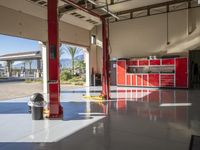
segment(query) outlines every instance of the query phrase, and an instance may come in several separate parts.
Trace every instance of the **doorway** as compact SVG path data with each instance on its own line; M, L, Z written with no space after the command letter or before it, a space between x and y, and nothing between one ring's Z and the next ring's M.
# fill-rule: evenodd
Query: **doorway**
M200 89L200 58L199 60L200 56L200 50L192 50L190 51L189 52L189 61L190 59L189 68L190 68L189 75L189 87L192 88L196 89Z
M85 47L80 47L80 46L63 43L62 44L60 48L60 76L61 84L66 84L70 86L89 86L89 80L90 82L89 75L89 53Z

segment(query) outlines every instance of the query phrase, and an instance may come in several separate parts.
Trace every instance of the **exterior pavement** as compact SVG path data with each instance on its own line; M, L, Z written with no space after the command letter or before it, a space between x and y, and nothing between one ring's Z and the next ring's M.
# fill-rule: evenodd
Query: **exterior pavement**
M0 82L0 100L6 100L18 98L29 96L33 94L34 93L43 93L43 87L42 83L38 82L25 83L24 81L20 82L19 81L17 82ZM72 89L80 87L78 86L74 86L64 85L65 84L61 85L61 90Z

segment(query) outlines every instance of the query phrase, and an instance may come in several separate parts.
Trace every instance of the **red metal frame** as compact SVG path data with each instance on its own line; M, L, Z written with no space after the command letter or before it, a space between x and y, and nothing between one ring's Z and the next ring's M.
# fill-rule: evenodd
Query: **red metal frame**
M108 26L107 21L106 19L102 19L102 34L103 50L103 62L102 79L102 96L107 99L110 99L110 85L109 87L110 83L109 70L109 58L108 41Z
M110 59L108 47L108 35L109 29L108 31L108 26L106 18L99 15L88 9L77 4L72 0L62 0L65 2L83 11L101 19L102 23L102 34L103 50L103 61L102 78L102 96L107 99L110 99L110 83L109 66L109 59Z
M49 84L50 104L50 108L49 106L50 112L50 117L58 117L62 115L62 107L60 106L59 97L60 88L59 79L59 61L58 34L58 18L57 20L58 15L57 8L58 0L48 0L48 29L49 49L50 50L49 57L49 78L50 82ZM109 65L109 60L108 39L108 33L106 32L109 32L106 18L103 17L99 15L88 9L78 5L72 0L62 0L65 2L89 14L99 18L102 22L102 29L103 49L103 63L102 84L102 96L107 99L111 98L110 97L110 84ZM51 50L52 48L56 48L56 57L55 59L51 59Z
M49 74L49 80L48 84L49 88L49 113L50 111L49 117L52 118L61 118L63 113L62 108L60 104L60 91L59 72L59 53L58 34L58 19L57 8L58 0L48 0L48 58L49 66L48 64Z
M95 13L92 11L88 9L77 4L72 0L62 0L65 2L75 7L76 8L81 10L93 16L100 18L102 21L103 17L99 15L96 13Z

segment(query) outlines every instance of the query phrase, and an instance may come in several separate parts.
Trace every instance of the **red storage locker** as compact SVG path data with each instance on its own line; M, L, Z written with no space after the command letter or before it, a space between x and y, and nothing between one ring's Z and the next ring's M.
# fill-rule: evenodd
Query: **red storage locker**
M162 59L162 65L174 65L175 61L174 58L171 58L167 59Z
M176 58L176 87L181 88L187 88L188 86L188 77L187 75L188 71L187 73L188 67L188 59L186 58Z
M148 86L148 75L146 74L144 75L143 76L143 86Z
M161 79L160 83L161 85L159 86L164 87L174 87L174 75L172 74L161 74L161 78L160 81Z
M129 66L137 66L138 65L138 61L136 60L128 60L126 64Z
M159 87L159 74L149 74L149 86L152 87Z
M126 63L127 66L131 66L131 61L129 60L127 60Z
M139 60L139 66L144 66L149 65L149 60Z
M142 86L142 75L137 75L137 86Z
M130 63L132 66L137 66L138 65L138 61L136 60L131 60Z
M117 72L117 85L125 85L125 80L126 82L125 78L126 72L126 61L124 60L118 60L117 63L117 70L116 68Z
M160 65L160 60L158 59L156 60L150 60L150 65Z
M127 75L126 78L127 76L127 85L130 86L131 84L131 75Z
M132 86L137 86L136 79L136 75L132 75Z

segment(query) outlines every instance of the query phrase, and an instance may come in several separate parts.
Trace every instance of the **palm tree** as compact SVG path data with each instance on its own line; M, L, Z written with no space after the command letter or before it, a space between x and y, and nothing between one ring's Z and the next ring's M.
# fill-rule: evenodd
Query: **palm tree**
M69 46L65 45L64 44L62 50L64 50L71 56L72 66L72 75L74 75L75 69L75 58L81 51L81 49L76 47Z
M64 53L64 49L62 48L60 48L59 51L59 60L60 64L59 62L60 69L62 69L61 58L61 57Z

